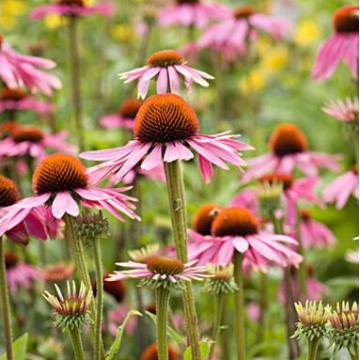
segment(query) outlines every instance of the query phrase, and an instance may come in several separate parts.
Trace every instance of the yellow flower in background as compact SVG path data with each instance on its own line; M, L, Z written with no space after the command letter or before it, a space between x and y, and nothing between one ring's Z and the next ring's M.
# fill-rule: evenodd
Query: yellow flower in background
M14 27L16 24L16 17L20 16L20 15L24 14L27 8L26 3L25 1L17 0L3 0L1 1L0 2L0 26L6 29L10 29Z
M264 56L262 62L262 67L263 65L265 71L274 72L278 71L284 67L289 61L289 50L284 46L278 46L268 50L270 51L268 51Z
M263 68L259 67L260 68L255 68L247 75L240 80L239 87L243 94L248 94L261 91L264 87L265 87L266 83L267 72Z
M321 31L319 26L318 25L314 20L306 19L299 22L295 36L294 40L297 45L304 47L311 45L319 39L321 35Z
M135 35L133 27L129 25L121 25L119 24L112 27L111 32L112 37L116 40L123 43L129 42L134 39Z
M94 5L95 1L96 0L83 0L84 5L87 6Z
M56 29L64 25L66 21L67 20L57 14L51 14L44 17L44 24L47 29L52 29L50 30Z

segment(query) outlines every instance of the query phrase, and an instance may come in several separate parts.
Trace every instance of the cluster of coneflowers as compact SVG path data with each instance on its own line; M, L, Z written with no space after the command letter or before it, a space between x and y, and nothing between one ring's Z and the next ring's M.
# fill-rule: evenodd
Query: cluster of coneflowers
M246 360L248 347L246 340L246 279L258 271L261 281L258 291L260 309L259 328L263 333L266 325L268 269L280 269L283 274L278 298L284 305L290 359L299 356L299 350L290 335L309 340L309 359L315 359L321 337L328 336L336 351L346 347L354 360L358 353L358 305L340 304L334 310L315 303L296 304L299 320L296 331L293 302L307 298L319 299L328 289L315 278L306 254L307 248L332 246L336 239L327 227L312 218L308 205L322 206L335 202L338 208L344 207L351 194L358 196L357 158L350 170L325 188L323 196L316 196L315 187L320 183L319 168L338 172L340 156L313 152L303 131L295 124L281 124L270 134L269 153L244 161L242 152L255 149L231 133L202 134L198 114L181 94L184 87L189 93L195 83L206 88L214 77L189 65L183 54L176 50L160 50L149 56L144 66L119 74L124 83L137 81L138 100L130 98L122 103L117 113L101 117L100 124L106 128L125 127L134 137L126 144L116 148L82 152L76 157L76 148L64 142L65 133L49 133L37 127L21 125L19 112L31 110L43 115L53 111L52 104L36 100L33 93L39 92L50 95L53 88L60 88L59 79L42 70L56 66L51 60L17 54L0 36L1 81L0 108L9 118L0 127L0 146L1 170L9 176L0 175L0 288L7 359L14 360L8 288L13 293L18 286L29 286L32 280L41 277L53 283L71 277L74 270L71 264L60 264L40 270L18 260L15 253L5 253L4 238L25 245L31 236L42 241L63 234L80 282L66 282L66 294L55 283L55 295L46 290L44 296L54 310L56 325L71 336L75 359L86 359L81 331L85 323L89 326L95 360L104 359L105 351L102 335L105 290L121 303L125 292L123 280L131 278L139 280L138 286L147 287L155 294L156 343L144 350L140 359L175 360L178 351L168 344L169 308L170 297L181 293L188 345L192 360L201 360L201 336L192 281L204 281L206 291L215 299L208 359L214 359L221 350L220 335L224 326L234 326L237 360ZM261 13L249 6L234 9L193 1L182 1L162 11L158 19L161 26L176 24L204 29L198 41L192 44L197 50L208 49L220 54L224 61L233 62L245 56L260 32L268 33L276 40L285 36L292 26L289 22ZM141 220L134 205L140 198L135 191L141 174L166 183L174 247L160 248L157 244L129 252L130 261L115 263L122 269L104 275L102 260L101 239L109 235L109 223L101 211L107 212L123 223L125 216L135 221ZM36 20L54 12L66 17L69 34L72 102L79 149L84 150L77 26L82 16L91 14L112 15L113 5L105 3L91 6L80 0L60 0L51 5L39 6L30 16ZM191 228L188 228L183 171L195 157L204 183L212 181L215 167L228 171L229 165L239 168L248 167L241 176L239 186L246 187L227 204L205 204L195 213ZM331 76L340 60L344 60L356 79L358 60L358 6L345 6L335 13L333 25L335 33L320 49L313 72L314 79L324 79ZM350 139L356 140L355 130L358 123L357 100L349 99L327 103L323 111L348 125ZM24 197L17 174L22 170L31 176L32 195ZM224 315L232 296L236 315L230 325ZM92 251L91 263L96 272L93 282L85 250ZM87 169L78 158L100 162ZM111 320L118 316L126 324L128 319L119 308ZM147 97L155 80L156 94ZM116 356L112 347L106 357ZM134 185L120 187L119 183Z

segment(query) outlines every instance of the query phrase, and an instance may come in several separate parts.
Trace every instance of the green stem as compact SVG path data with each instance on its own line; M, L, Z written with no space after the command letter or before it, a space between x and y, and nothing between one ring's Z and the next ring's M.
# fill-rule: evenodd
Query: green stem
M2 237L0 237L0 260L1 264L0 265L0 303L2 311L3 319L3 326L5 342L7 360L12 360L14 359L13 355L12 334L10 307L9 295L7 283L5 261L5 254L4 241Z
M359 350L357 346L356 349L354 351L350 351L348 347L348 350L351 360L358 360L359 358Z
M68 16L68 29L69 51L69 55L71 78L71 86L72 102L75 125L76 132L77 138L79 145L80 151L84 149L84 135L82 119L81 89L80 82L80 72L79 49L78 43L77 24L77 17Z
M235 332L237 355L237 360L246 360L245 335L245 316L244 293L244 282L243 265L243 256L239 251L235 251L233 262L234 262L234 274L235 282L238 288L235 293Z
M223 64L223 60L222 53L219 52L215 54L215 61L214 68L215 76L216 98L216 102L215 104L216 108L215 115L216 113L215 125L215 129L216 127L218 131L219 129L219 124L224 117L223 106L223 93L222 84L223 78L222 74Z
M257 339L257 343L261 343L264 339L264 335L266 334L266 324L268 305L269 301L268 300L268 281L267 274L260 271L259 297L260 297L259 301L260 309L260 317L258 326Z
M169 302L170 294L169 290L164 288L160 287L156 289L156 308L157 324L156 328L157 332L157 350L158 354L157 359L160 360L168 360L168 344L167 337L168 315L168 306Z
M226 301L227 303L228 299L227 297L225 300L225 306L223 308L223 312L222 316L223 320L223 324L226 324L227 327L220 334L221 340L222 360L230 360L231 354L230 356L231 351L230 350L229 337L230 329L228 325L230 321L229 321L228 317L229 313L229 308L230 307L226 306Z
M298 250L299 254L303 256L303 261L300 263L298 273L298 277L300 294L297 294L299 299L306 298L307 298L307 271L306 256L305 251L302 240L300 229L300 216L297 217L296 231L298 243Z
M209 357L209 360L212 360L214 356L215 346L218 341L221 329L222 318L223 316L223 312L225 300L225 294L223 293L219 293L217 297L215 299L215 303L214 320L212 332L212 340Z
M165 169L168 193L170 213L175 246L178 259L185 263L188 261L187 253L187 220L186 213L185 194L181 162L179 160L165 164ZM200 345L199 347L200 337L198 327L198 322L195 304L191 282L186 282L183 297L183 303L189 343L191 348L192 360L201 360Z
M78 328L74 328L74 329L69 330L72 342L74 352L75 356L75 360L85 360L85 356L82 341L81 336Z
M308 343L308 355L307 360L317 360L317 352L320 338L314 338L313 340L309 340Z
M95 336L95 350L96 360L101 360L103 355L102 348L102 327L103 305L103 269L101 251L101 247L100 240L96 239L93 245L94 257L96 277L97 290L96 295L96 313Z

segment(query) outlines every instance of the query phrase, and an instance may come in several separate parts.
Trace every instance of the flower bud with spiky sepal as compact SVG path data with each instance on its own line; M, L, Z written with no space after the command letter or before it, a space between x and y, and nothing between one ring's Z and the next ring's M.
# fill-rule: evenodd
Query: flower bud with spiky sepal
M350 354L354 359L359 357L357 356L359 349L359 327L358 310L358 306L355 301L350 308L349 302L343 302L338 304L337 302L336 309L331 312L329 319L331 326L328 332L328 335L331 342L335 347L335 351L338 351L343 348L347 348Z
M146 263L148 259L155 255L159 255L159 251L160 249L158 244L150 244L141 248L129 251L128 250L128 254L131 260L137 262L142 263Z
M107 236L109 233L109 224L107 219L103 215L101 211L97 213L84 213L76 218L74 222L74 226L77 236L82 240L85 245L90 246L97 240Z
M233 273L233 266L210 265L207 271L210 277L206 280L205 285L205 290L214 295L233 293L237 290L237 286L234 280Z
M283 193L283 183L276 181L271 182L267 181L261 181L257 186L256 191L259 204L260 215L264 216L268 216L268 214L271 214L281 207L281 197Z
M91 300L91 289L86 289L85 285L81 282L78 292L75 281L67 281L67 294L65 297L56 283L55 285L56 295L53 295L47 291L44 292L43 296L48 303L53 307L55 318L54 325L64 330L70 330L79 329L85 322L89 320L89 307Z
M295 334L292 336L295 338L305 338L310 341L322 339L321 338L327 334L327 329L326 325L328 321L330 315L331 307L327 305L328 306L323 306L322 302L312 301L306 300L305 305L300 302L294 304L298 317L297 328Z

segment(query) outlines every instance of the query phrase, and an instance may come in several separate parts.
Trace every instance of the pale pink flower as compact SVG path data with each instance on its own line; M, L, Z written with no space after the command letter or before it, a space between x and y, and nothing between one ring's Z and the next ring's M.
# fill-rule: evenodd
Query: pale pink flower
M165 26L171 25L194 26L199 28L203 28L211 22L222 19L228 15L229 11L226 7L220 4L208 4L201 0L176 0L174 4L165 8L160 12L158 21L160 25Z
M359 9L358 5L345 5L337 10L334 15L333 20L334 33L322 44L318 52L314 66L312 70L312 78L316 80L325 80L332 76L341 60L347 64L351 70L353 78L358 79L359 43Z
M204 79L212 79L214 77L204 72L188 66L186 61L181 54L173 50L164 50L153 53L147 60L147 65L120 74L120 79L123 79L127 83L138 80L138 97L144 99L148 92L151 80L156 79L156 94L175 93L179 93L180 89L180 76L184 78L186 88L190 91L194 82L204 87L208 87L209 83Z
M247 306L247 312L249 317L251 321L256 323L259 322L260 318L261 312L260 306L255 302L250 302Z
M11 293L16 293L16 291L22 288L28 289L34 281L41 279L41 271L37 268L31 265L24 262L19 262L17 256L14 252L5 252L5 258L6 276L9 289Z
M353 169L338 177L334 180L324 189L323 196L324 201L328 203L335 203L337 209L342 209L345 205L349 199L352 194L358 200L359 192L359 181L358 170L354 167Z
M322 109L325 113L335 118L340 121L347 123L358 121L359 115L359 100L357 97L353 99L347 98L344 100L328 101Z
M232 260L235 251L239 252L254 265L263 270L267 268L270 263L284 267L290 265L298 266L303 257L289 247L297 244L296 240L286 235L274 234L260 229L259 221L248 209L242 208L227 208L220 211L212 223L210 236L204 236L193 232L189 234L192 241L189 251L189 258L198 260L200 264L211 263L221 265L228 265Z
M245 182L269 172L275 171L286 174L291 174L297 168L303 172L306 176L317 176L319 168L325 168L334 171L340 170L337 160L341 159L339 155L331 155L309 151L307 139L301 130L293 124L282 124L275 129L270 138L269 144L271 152L248 160L249 168L242 176L242 181Z
M8 88L17 88L26 87L34 92L38 91L48 95L52 95L52 89L61 89L61 83L59 79L53 75L52 75L41 70L44 69L53 69L56 65L53 61L44 58L31 56L22 55L16 52L6 43L0 34L0 78Z
M115 8L113 4L109 2L100 2L94 5L85 5L83 0L61 0L53 2L53 4L38 6L30 13L30 19L35 20L41 19L48 15L55 14L66 16L84 16L91 15L95 14L105 16L112 16L115 12Z
M305 248L314 247L318 248L323 247L333 246L336 240L335 236L329 228L325 225L317 221L312 218L310 212L307 210L301 210L300 213L301 220L300 223L300 236L302 240L302 243Z
M56 238L59 222L53 218L50 212L45 206L40 206L36 209L32 209L26 212L20 219L15 221L15 223L10 223L8 227L4 230L0 224L0 236L5 235L11 240L23 245L27 245L29 241L29 237L32 236L40 240L45 240L49 237ZM21 203L20 194L15 184L12 180L0 175L0 221L8 216L11 207Z
M134 120L139 109L143 102L135 99L128 99L122 103L117 113L113 114L106 115L100 118L100 123L102 127L109 128L122 128L133 129L134 125Z
M192 150L198 153L200 172L207 183L213 174L213 164L227 170L227 163L239 167L246 164L237 152L252 149L250 145L238 141L235 136L225 133L214 135L199 135L199 122L195 113L182 97L172 94L154 95L146 100L140 109L135 120L134 132L135 138L126 145L118 148L80 153L80 157L90 160L105 161L102 163L88 170L94 181L98 182L114 174L119 180L140 164L142 170L150 170L158 167L164 162L172 162L178 160L187 161L195 157Z
M120 221L124 221L122 213L133 219L140 219L134 212L135 205L131 202L137 200L122 193L130 188L122 188L104 189L91 185L91 181L89 177L86 173L86 169L78 159L70 155L64 154L53 154L42 160L35 170L33 177L33 188L36 195L23 199L7 208L7 213L0 220L0 236L18 224L32 212L40 207L45 205L50 208L51 213L56 219L60 219L66 214L76 217L80 213L78 202L87 207L93 208L106 209Z
M355 249L357 250L350 250L346 253L345 258L348 261L354 264L359 264L359 249Z
M0 97L0 113L6 110L30 110L36 112L40 114L45 114L50 113L54 111L54 107L52 103L38 100L34 97L27 94L20 89L11 89L6 87L1 90Z
M275 18L274 16L270 15L257 13L251 6L242 6L228 12L227 18L214 25L207 29L201 37L198 42L199 47L204 48L208 48L222 53L226 59L233 60L237 57L244 55L247 49L247 39L253 40L257 38L257 31L262 31L269 34L275 39L283 38L291 29L292 25L288 20Z
M0 141L0 157L20 157L29 156L40 160L44 158L47 150L51 150L74 153L76 149L74 146L64 141L68 133L64 131L55 134L46 132L34 127L27 127L17 126L14 131L12 131L11 135Z
M109 312L107 316L108 319L107 324L107 329L111 335L115 337L117 333L117 329L121 326L126 316L130 310L127 306L121 305L116 309ZM134 335L136 329L137 323L137 318L133 316L129 319L125 328L126 333L130 335Z
M141 169L141 167L136 168L136 169L129 172L121 179L120 179L115 175L110 177L109 180L111 184L117 184L121 181L125 183L126 184L130 185L137 181L139 177L143 176L151 180L155 181L166 182L166 177L164 167L162 163L161 165L155 168L148 170Z
M307 270L308 272L307 285L306 283L307 289L307 294L302 294L299 300L304 301L307 299L310 300L321 300L324 295L328 295L331 291L330 288L318 280L314 276L313 271L310 265ZM300 294L299 282L297 278L297 274L295 270L296 269L292 269L290 281L290 285L292 289L292 293L298 297ZM284 281L283 280L279 283L278 294L278 299L281 304L285 304L286 300L286 293Z

